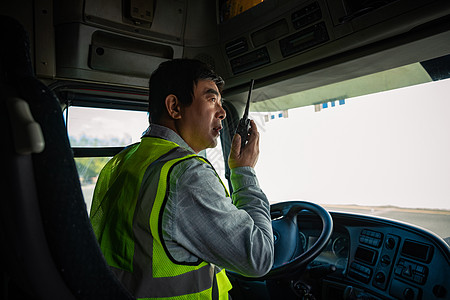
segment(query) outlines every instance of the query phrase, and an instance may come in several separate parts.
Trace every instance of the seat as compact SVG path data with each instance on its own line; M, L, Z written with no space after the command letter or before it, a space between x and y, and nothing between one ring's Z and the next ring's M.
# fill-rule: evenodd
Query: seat
M0 125L2 169L0 211L0 244L2 253L0 299L135 299L132 295L123 287L110 270L101 252L89 221L72 152L69 143L61 110L57 96L34 76L30 58L28 37L22 26L13 18L6 16L0 16Z

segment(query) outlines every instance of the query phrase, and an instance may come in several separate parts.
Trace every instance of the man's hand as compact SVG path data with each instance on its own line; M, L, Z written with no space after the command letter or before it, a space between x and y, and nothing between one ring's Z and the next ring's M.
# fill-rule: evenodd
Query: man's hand
M228 162L230 169L235 169L233 168L240 167L249 166L254 168L257 162L259 155L259 133L256 126L255 122L251 119L249 134L247 143L243 149L241 149L241 136L237 134L234 135L232 142L231 149L229 157Z

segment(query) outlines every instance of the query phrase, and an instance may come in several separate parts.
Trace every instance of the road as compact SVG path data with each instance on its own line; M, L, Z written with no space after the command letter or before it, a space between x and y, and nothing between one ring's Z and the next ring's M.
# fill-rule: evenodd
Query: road
M409 209L408 208L390 207L372 207L352 205L323 205L328 211L338 211L356 213L382 217L396 220L412 224L429 230L444 238L450 237L450 211L446 210Z

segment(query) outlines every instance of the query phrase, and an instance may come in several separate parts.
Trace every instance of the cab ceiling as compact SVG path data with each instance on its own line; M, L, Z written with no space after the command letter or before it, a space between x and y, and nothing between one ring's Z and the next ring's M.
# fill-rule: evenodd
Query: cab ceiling
M70 1L36 1L34 9L35 27L34 37L46 43L35 42L36 73L48 83L60 87L66 82L82 82L120 88L146 91L150 75L162 61L184 57L195 58L210 64L226 81L225 98L234 103L237 108L245 101L250 79L256 79L253 101L263 103L273 98L276 107L308 105L338 97L370 92L363 90L348 92L345 84L337 88L337 83L366 77L376 73L383 74L380 78L397 75L386 70L417 70L417 76L410 82L398 82L395 87L426 79L420 76L421 69L415 63L450 54L449 31L450 2L446 0L416 0L364 1L369 7L360 6L359 1L344 0L267 0L251 9L225 22L220 22L218 1L159 0L147 1L113 0L74 0ZM299 100L292 102L290 94L295 94ZM137 8L131 4L142 2Z

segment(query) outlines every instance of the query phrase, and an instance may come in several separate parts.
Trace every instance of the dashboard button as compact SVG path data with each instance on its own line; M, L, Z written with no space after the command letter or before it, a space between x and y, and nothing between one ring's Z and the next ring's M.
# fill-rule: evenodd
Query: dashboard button
M424 273L425 271L425 267L420 265L417 265L416 268L416 272L419 273Z
M412 275L411 265L407 265L403 271L402 274L405 277L411 277Z
M383 255L382 259L381 257L381 262L382 266L386 266L390 265L391 261L390 257L387 255Z
M395 267L394 273L397 275L401 276L401 277L412 281L419 284L425 284L427 278L428 272L428 268L425 266L412 262L401 259Z
M375 277L375 281L380 284L383 284L385 282L386 278L385 274L381 272L378 272Z
M418 275L414 275L413 280L413 281L417 283L422 284L424 283L424 276Z

